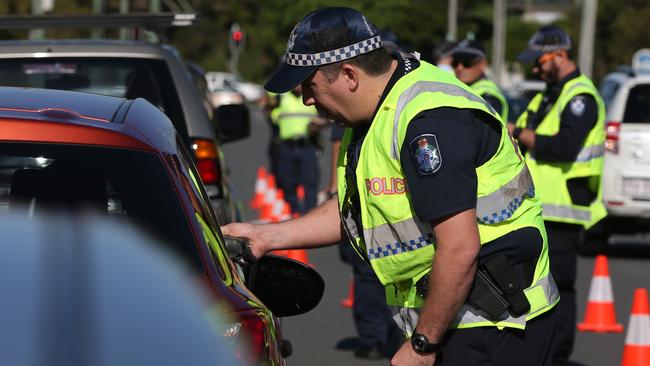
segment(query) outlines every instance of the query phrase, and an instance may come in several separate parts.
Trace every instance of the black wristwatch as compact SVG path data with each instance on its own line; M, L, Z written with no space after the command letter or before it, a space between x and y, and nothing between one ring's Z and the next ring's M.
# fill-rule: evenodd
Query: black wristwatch
M426 354L431 354L437 351L440 347L440 343L430 343L428 339L425 335L418 333L416 329L411 336L411 344L413 349L416 353L425 355Z

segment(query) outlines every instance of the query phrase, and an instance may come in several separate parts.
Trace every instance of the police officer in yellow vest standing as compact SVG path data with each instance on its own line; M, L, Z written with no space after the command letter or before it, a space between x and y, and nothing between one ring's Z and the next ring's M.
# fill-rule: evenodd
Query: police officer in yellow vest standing
M565 32L555 26L544 26L529 39L529 47L519 55L519 61L534 62L533 70L548 86L533 98L525 111L511 128L513 137L519 141L543 205L543 215L548 235L551 272L558 285L561 297L558 309L560 320L557 339L558 344L553 365L566 365L571 354L575 337L576 307L574 283L576 276L577 247L583 231L589 228L607 215L602 200L601 176L603 168L605 134L604 129L605 107L600 95L591 80L582 74L572 59L570 38Z
M556 323L554 308L560 297L549 269L546 239L540 204L527 168L499 115L475 92L452 75L414 57L392 56L385 50L377 28L355 9L336 7L312 11L299 22L289 36L286 61L265 86L268 90L282 93L301 83L306 105L313 105L328 118L346 125L337 165L338 195L300 218L276 224L256 225L242 222L223 226L223 234L248 238L254 255L260 256L271 250L285 248L311 248L338 243L347 234L356 252L371 265L386 290L386 299L402 332L409 338L392 358L392 365L548 365Z
M319 116L315 107L303 105L301 85L298 85L288 92L280 95L278 106L271 111L271 119L278 127L279 140L275 157L276 178L278 187L284 191L285 197L293 212L303 214L317 205L318 184L320 175L319 162L317 156L318 147L314 135L318 133L318 129L327 123L325 119ZM304 202L299 202L297 195L297 189L301 184L304 188Z
M468 85L478 94L490 104L493 108L501 117L504 122L508 122L508 117L509 107L505 97L495 82L487 78L485 74L488 66L485 52L482 46L478 41L472 40L463 40L452 50L452 67L457 78Z

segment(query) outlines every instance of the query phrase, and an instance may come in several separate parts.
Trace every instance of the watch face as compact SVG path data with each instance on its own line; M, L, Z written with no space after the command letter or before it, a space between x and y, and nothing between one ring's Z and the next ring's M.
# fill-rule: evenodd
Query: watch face
M412 338L412 345L414 349L418 352L423 352L428 342L423 336L419 335Z

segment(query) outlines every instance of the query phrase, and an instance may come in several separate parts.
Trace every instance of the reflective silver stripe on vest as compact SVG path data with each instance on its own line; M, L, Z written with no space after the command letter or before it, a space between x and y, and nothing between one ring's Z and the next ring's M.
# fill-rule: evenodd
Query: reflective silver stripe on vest
M351 211L348 209L341 213L341 217L344 223L344 227L347 234L350 240L354 241L359 238L358 228L355 221L352 216Z
M577 156L576 161L579 162L585 162L594 159L602 157L605 153L605 144L600 144L598 145L587 146L581 149L581 150Z
M589 209L583 210L576 209L570 206L558 205L549 204L543 203L543 215L547 217L553 217L558 218L571 219L586 222L591 222L591 212Z
M287 118L296 118L300 117L305 118L311 118L316 117L316 114L312 113L281 113L278 115L278 119Z
M385 224L369 229L364 229L364 236L368 257L371 260L416 250L424 247L433 244L434 240L430 225L419 220L411 218L400 222L389 224Z
M491 113L496 114L493 108L479 96L478 96L467 91L456 85L446 83L429 81L418 81L405 90L399 97L395 112L393 132L393 144L391 154L393 159L398 159L399 155L398 139L397 136L399 120L403 110L409 102L416 98L419 94L429 92L440 92L452 96L458 96L463 97L475 102L483 104Z
M505 322L522 325L523 327L526 323L526 319L536 315L545 310L547 306L555 303L559 297L559 292L556 284L551 275L549 275L538 280L538 282L529 288L542 287L544 293L546 298L546 303L540 309L533 313L529 313L518 317L514 317L504 312L499 322ZM419 317L420 308L412 308L390 305L393 316L393 318L397 325L404 334L410 335L416 327ZM464 304L450 325L450 329L459 325L483 322L495 323L482 315L482 311L475 308L470 305Z
M485 196L479 197L477 201L476 214L478 222L482 224L495 224L506 220L512 217L516 210L522 205L526 198L534 197L535 191L533 181L528 168L525 166L514 178L494 192Z

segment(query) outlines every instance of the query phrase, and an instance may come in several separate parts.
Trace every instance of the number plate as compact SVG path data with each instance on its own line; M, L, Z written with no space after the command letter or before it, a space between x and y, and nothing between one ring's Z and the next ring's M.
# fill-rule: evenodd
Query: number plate
M650 179L644 178L623 178L623 194L628 196L646 198L650 198Z

